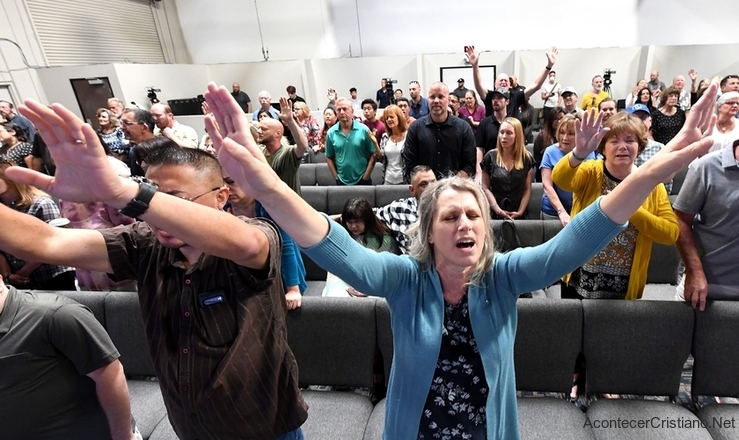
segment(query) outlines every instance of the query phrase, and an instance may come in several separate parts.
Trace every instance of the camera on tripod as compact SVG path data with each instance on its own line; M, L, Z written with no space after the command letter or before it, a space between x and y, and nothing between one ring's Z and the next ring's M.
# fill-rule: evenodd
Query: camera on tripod
M609 87L612 83L611 76L612 74L616 74L617 72L608 68L607 67L604 71L603 80L604 78L604 85L605 87Z
M386 82L386 86L387 92L388 93L390 100L390 104L395 104L394 88L393 84L394 84L398 82L397 80L393 80L392 77L387 77L382 79Z
M147 97L153 105L154 104L159 102L159 100L157 96L157 92L161 92L161 89L157 89L152 87L148 87L147 90Z

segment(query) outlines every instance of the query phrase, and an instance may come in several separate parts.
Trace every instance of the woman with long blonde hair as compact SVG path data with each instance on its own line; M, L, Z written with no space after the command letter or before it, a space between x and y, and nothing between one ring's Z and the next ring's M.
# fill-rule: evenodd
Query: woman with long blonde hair
M482 171L482 184L487 198L490 205L493 218L508 219L525 218L532 187L534 162L532 157L525 148L523 128L520 122L515 118L504 118L499 130L496 149L488 151L484 157L481 165Z

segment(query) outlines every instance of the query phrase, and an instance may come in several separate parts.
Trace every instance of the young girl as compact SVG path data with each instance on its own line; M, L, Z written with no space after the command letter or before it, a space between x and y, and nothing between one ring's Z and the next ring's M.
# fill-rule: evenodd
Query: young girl
M380 252L388 251L399 256L400 250L392 232L376 218L369 202L363 198L352 198L347 201L343 207L340 223L349 233L353 239L367 248ZM327 275L327 281L322 296L327 297L365 296L334 275L330 271Z

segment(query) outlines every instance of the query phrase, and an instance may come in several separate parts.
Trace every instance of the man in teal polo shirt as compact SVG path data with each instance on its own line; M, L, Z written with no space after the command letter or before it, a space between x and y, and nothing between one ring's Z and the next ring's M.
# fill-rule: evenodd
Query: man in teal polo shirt
M336 181L336 185L371 185L371 174L375 164L376 143L367 127L354 119L352 105L350 101L345 98L340 98L335 101L337 115L339 122L328 131L326 143L326 155L328 167Z

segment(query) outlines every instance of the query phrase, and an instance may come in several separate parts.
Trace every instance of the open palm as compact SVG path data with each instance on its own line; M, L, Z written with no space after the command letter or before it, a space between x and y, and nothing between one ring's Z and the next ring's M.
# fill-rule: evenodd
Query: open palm
M15 181L37 187L61 199L81 203L113 200L124 191L125 181L117 175L109 161L97 135L90 125L82 122L75 114L58 104L48 107L33 100L27 100L24 105L19 107L20 112L33 122L47 145L56 166L55 176L48 176L29 169L14 167L8 170L8 176Z

